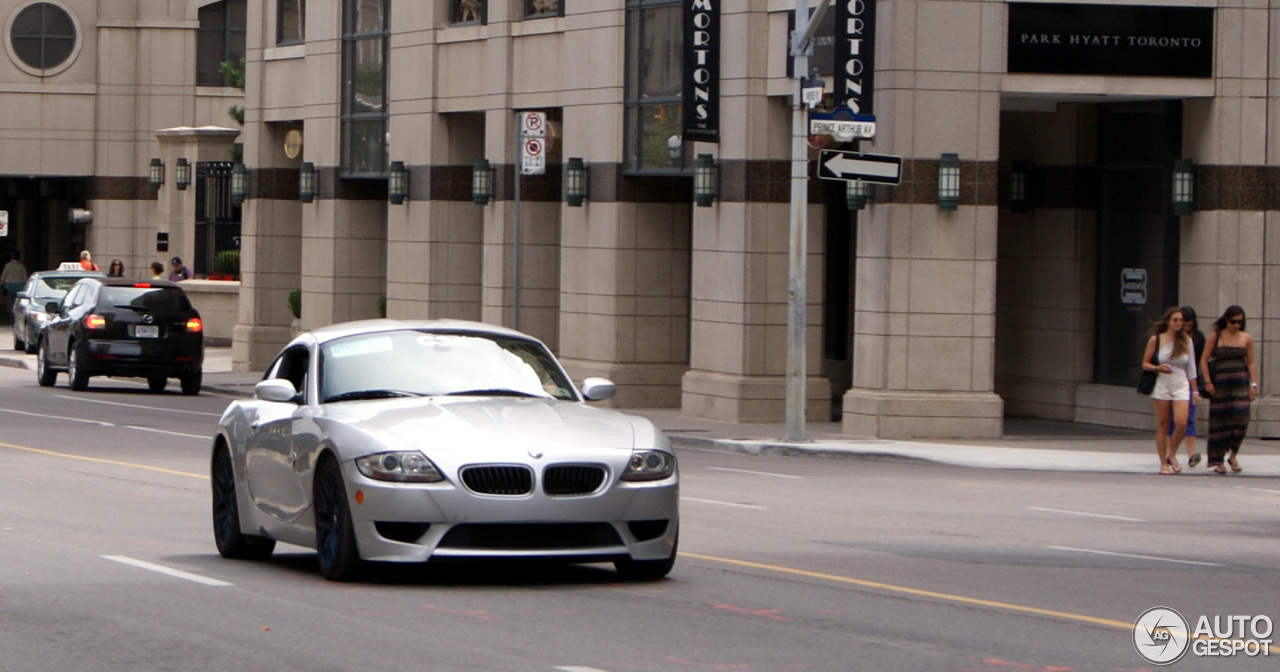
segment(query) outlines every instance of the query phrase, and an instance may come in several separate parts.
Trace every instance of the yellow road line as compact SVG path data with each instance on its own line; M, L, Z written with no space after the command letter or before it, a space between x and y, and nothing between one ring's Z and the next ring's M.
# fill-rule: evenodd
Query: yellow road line
M1044 609L913 588L787 567L692 553L681 551L680 556L711 562L732 565L766 571L841 583L890 592L910 595L975 606L1050 617L1132 631L1134 627L1133 622L1125 622L1066 612Z
M103 459L58 452L0 442L0 448L5 448L49 456L124 467L205 480L209 480L209 476L200 474L169 469L134 463Z

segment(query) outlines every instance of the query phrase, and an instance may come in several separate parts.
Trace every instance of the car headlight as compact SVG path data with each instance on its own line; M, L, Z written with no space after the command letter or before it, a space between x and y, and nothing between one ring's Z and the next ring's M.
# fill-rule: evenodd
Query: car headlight
M422 452L408 451L406 452L390 452L371 455L357 459L355 463L359 471L367 477L378 480L419 483L443 482L444 478L433 463Z
M49 315L44 312L34 312L33 315L36 321L41 323L45 322L49 320Z
M638 450L633 452L631 456L621 480L626 481L647 481L662 480L670 477L674 474L676 466L676 460L673 454L657 450Z

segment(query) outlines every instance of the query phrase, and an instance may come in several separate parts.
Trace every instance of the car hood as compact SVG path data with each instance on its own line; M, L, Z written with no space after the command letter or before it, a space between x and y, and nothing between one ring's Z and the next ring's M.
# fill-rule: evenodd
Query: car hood
M326 416L347 423L373 425L414 445L473 447L528 446L540 444L570 447L606 448L631 450L636 443L635 430L630 417L612 410L589 407L581 403L536 398L474 397L433 398L347 402L328 406Z

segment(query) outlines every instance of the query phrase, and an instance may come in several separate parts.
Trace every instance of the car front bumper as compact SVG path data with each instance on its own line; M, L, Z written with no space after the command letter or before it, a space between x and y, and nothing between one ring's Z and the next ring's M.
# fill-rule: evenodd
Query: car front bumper
M343 464L351 513L361 557L373 561L408 562L470 558L536 558L574 560L605 560L612 559L659 560L671 557L678 533L678 475L657 482L614 482L596 494L555 498L538 492L516 497L479 495L451 482L428 484L400 484L368 479L350 462Z

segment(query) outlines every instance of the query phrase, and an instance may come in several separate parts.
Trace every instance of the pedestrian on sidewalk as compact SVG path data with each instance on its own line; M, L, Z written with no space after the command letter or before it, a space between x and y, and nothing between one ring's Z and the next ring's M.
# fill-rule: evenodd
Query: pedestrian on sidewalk
M92 261L92 254L87 250L81 250L79 257L80 257L79 262L82 270L91 271L100 271L99 267L96 263Z
M1195 467L1200 463L1202 456L1196 450L1197 431L1196 426L1196 415L1200 400L1208 399L1204 386L1207 376L1207 372L1199 363L1205 348L1206 338L1203 332L1198 329L1197 313L1191 305L1185 305L1180 308L1183 317L1184 331L1191 339L1193 347L1193 361L1197 363L1197 373L1196 384L1199 395L1199 400L1193 397L1189 403L1188 410L1185 439L1183 443L1188 459L1188 466ZM1173 428L1172 423L1168 429L1171 435ZM1171 451L1176 455L1176 445Z
M162 280L166 279L164 273L164 267L162 263L157 261L150 264L151 276L151 280Z
M0 273L0 283L2 283L5 298L6 314L6 319L12 315L17 293L21 291L28 278L27 270L20 260L22 254L15 249L8 252L8 259Z
M193 277L192 271L184 265L180 257L174 256L171 260L172 269L168 276L168 280L174 282L180 282L189 279Z
M108 277L124 277L124 266L121 259L113 259L109 266Z
M1257 397L1259 391L1252 336L1245 331L1246 319L1243 308L1232 304L1215 323L1213 333L1208 336L1200 365L1211 372L1204 388L1211 396L1207 467L1219 474L1225 474L1224 459L1234 472L1242 471L1237 456L1248 427L1251 402Z
M1188 409L1192 400L1198 397L1196 365L1192 354L1193 344L1184 330L1182 310L1175 306L1167 309L1159 322L1154 325L1145 349L1142 364L1144 370L1158 372L1157 379L1151 396L1157 424L1155 440L1160 466L1160 474L1172 474L1182 472L1177 457L1177 449L1182 444L1186 431ZM1153 363L1153 355L1157 356L1158 364Z

